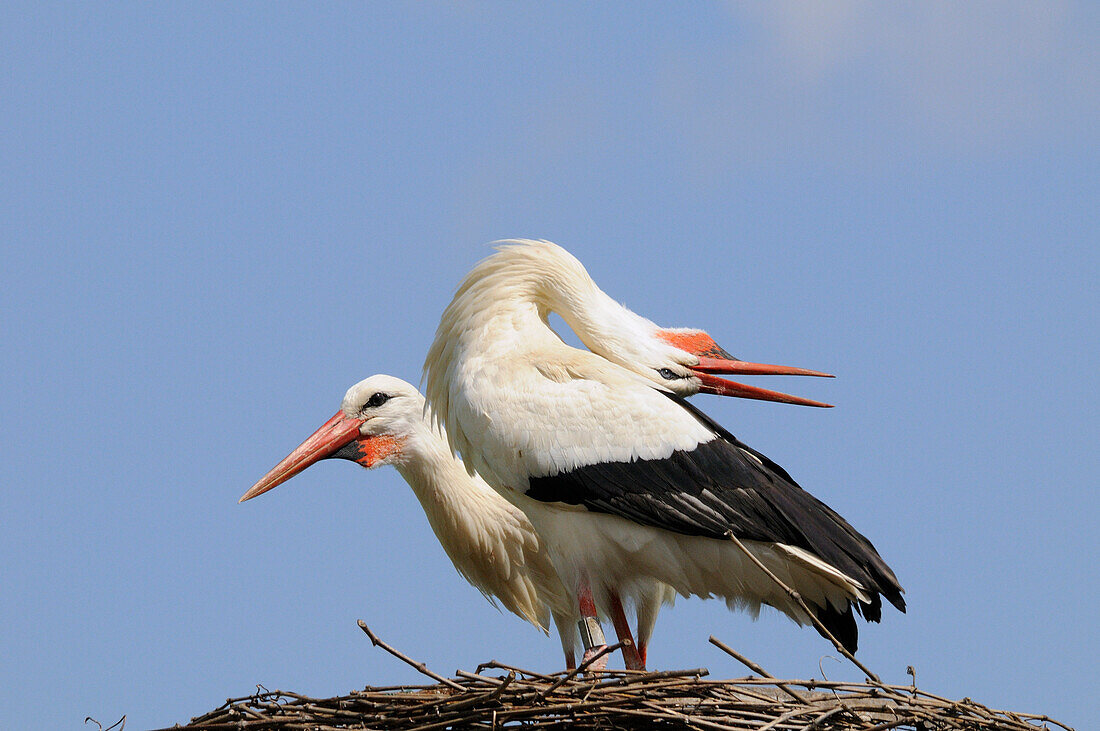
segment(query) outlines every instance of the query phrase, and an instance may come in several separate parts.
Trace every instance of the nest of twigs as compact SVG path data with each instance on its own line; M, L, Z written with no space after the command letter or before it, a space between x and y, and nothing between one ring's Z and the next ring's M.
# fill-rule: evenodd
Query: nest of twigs
M712 637L711 642L752 669L757 675L733 680L708 680L706 668L662 672L577 670L543 674L493 661L481 665L472 673L459 670L455 678L442 677L387 645L360 623L372 642L439 682L420 686L368 687L345 696L320 699L285 691L268 691L260 686L254 695L227 700L221 707L193 719L185 728L233 731L252 729L295 729L325 731L336 729L535 729L566 728L614 730L657 729L697 729L726 731L905 730L914 731L979 730L1030 731L1069 727L1045 716L994 710L968 698L952 700L909 686L883 684L874 678L862 683L809 680L779 680Z

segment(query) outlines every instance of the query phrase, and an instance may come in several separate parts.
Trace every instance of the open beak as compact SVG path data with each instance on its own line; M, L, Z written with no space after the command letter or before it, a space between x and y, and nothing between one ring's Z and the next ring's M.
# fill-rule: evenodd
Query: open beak
M350 417L342 411L338 412L256 483L238 501L243 502L271 490L318 461L332 456L351 442L359 438L359 427L364 423L361 419Z
M792 367L748 362L737 359L720 346L706 332L699 330L681 329L677 330L659 330L656 337L699 358L699 364L690 368L701 383L700 391L704 393L809 406L829 408L833 405L779 392L746 385L718 377L714 374L759 375L797 375L823 377L834 377L824 372Z
M830 404L767 389L756 387L717 377L715 373L750 375L804 375L826 377L834 377L829 374L805 369L733 360L726 361L714 358L701 358L699 365L690 369L701 382L700 391L704 393L825 408L832 408Z
M755 363L738 360L715 345L708 356L699 355L699 364L690 368L701 382L700 392L711 394L826 408L832 408L831 404L824 403L771 390L751 386L720 378L713 374L764 375L798 375L822 377L835 377L828 373L795 367Z

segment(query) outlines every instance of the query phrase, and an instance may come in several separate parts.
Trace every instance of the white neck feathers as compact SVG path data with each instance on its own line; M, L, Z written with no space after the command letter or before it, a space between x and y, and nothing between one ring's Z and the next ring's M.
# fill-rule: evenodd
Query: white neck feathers
M432 405L437 418L453 436L456 425L450 422L448 384L454 377L454 365L473 355L517 357L539 349L562 347L562 343L549 326L547 318L551 311L558 314L591 352L620 363L619 354L650 338L657 326L613 300L596 285L580 262L564 249L547 241L518 240L502 242L497 252L478 263L465 278L444 313L425 362L427 400Z

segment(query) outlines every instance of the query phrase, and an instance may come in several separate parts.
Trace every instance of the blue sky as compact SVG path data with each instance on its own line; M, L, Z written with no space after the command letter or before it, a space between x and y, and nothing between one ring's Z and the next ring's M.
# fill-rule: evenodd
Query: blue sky
M608 293L661 324L703 327L741 358L830 370L838 380L800 383L795 392L839 404L830 412L705 398L698 403L743 440L769 455L871 538L906 586L910 612L861 629L861 659L887 680L905 682L908 664L925 690L1058 718L1081 728L1097 723L1090 671L1097 651L1098 391L1088 370L1097 362L1100 74L1095 3L711 4L470 4L7 4L0 13L0 333L0 465L0 582L1 726L72 727L127 715L129 729L173 725L262 685L324 696L420 678L370 646L355 620L442 673L494 658L541 670L559 667L557 642L491 607L453 571L397 473L326 461L262 498L237 506L241 493L336 410L347 386L382 371L416 382L440 313L460 278L501 237L546 237L570 249ZM716 677L745 672L705 642L714 633L779 676L858 677L813 633L772 614L754 622L714 601L684 600L663 614L649 657L656 668L708 666Z

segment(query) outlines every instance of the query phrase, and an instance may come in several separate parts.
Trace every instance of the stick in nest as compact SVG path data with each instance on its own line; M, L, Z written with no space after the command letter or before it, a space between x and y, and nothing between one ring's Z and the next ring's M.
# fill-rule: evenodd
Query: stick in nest
M413 692L391 688L367 688L342 697L316 699L278 691L229 701L214 712L192 720L191 728L213 731L239 731L243 728L331 731L356 727L403 731L455 728L522 728L546 731L567 728L648 731L655 727L695 728L710 731L877 731L932 728L942 731L1039 731L1059 723L1044 716L994 711L970 700L952 701L904 686L816 680L779 680L763 677L723 680L677 677L686 673L698 676L701 669L641 674L610 672L596 674L596 682L564 679L569 673L541 678L524 670L509 671L508 677L490 679L474 674L453 681L466 692L458 693L450 685L438 684ZM784 684L800 690L796 700L761 692ZM826 688L837 691L833 694L818 692Z
M540 698L544 698L561 686L575 677L580 673L585 671L589 666L601 658L620 649L625 645L627 641L619 641L621 642L606 646L591 657L563 676L556 681L540 694Z
M792 599L798 604L809 617L815 628L832 643L838 652L848 659L868 677L875 682L881 684L881 680L877 675L858 660L850 653L822 623L802 598L800 594L789 587L776 575L761 562L731 531L727 531L726 536L757 566L782 589Z
M423 663L415 661L384 642L374 634L363 620L359 619L357 623L360 628L368 637L374 646L380 647L386 651L409 665L421 673L447 686L460 691L465 691L464 687L447 678L432 671Z

